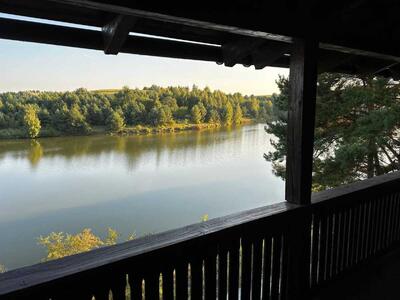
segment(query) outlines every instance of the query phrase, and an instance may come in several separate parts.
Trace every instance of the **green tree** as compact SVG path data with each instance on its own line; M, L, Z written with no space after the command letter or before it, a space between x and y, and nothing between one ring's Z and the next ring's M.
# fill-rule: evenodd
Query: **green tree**
M241 104L237 104L235 108L233 119L233 122L236 124L240 124L242 121L243 116L242 111L240 105Z
M130 89L126 87L120 90L103 90L91 91L81 88L71 92L48 92L32 91L0 93L0 137L9 136L10 132L27 132L24 122L25 107L32 106L35 110L41 126L41 132L52 135L67 134L88 134L93 126L100 127L110 127L110 117L114 112L118 112L126 124L132 126L139 125L162 126L176 123L200 123L205 122L231 124L235 121L236 108L239 104L243 117L254 118L265 120L269 112L269 96L244 96L239 93L227 94L217 90L212 91L208 88L201 89L195 86L191 89L187 87L164 87L152 86L141 89Z
M191 110L191 121L196 124L197 124L201 123L202 115L202 113L199 106L198 105L194 105Z
M233 108L230 102L228 102L222 110L222 120L225 125L231 125L233 121L233 115L234 113Z
M121 132L125 127L125 123L123 118L119 112L112 112L107 121L108 127L108 129L112 132Z
M210 112L209 116L209 120L208 121L213 124L219 124L220 122L220 117L217 110L216 109L212 109Z
M319 190L332 187L396 170L400 168L400 141L399 137L400 117L399 85L388 79L373 77L358 77L339 74L323 74L319 76L317 97L313 173L313 190ZM287 119L288 89L289 83L286 78L281 77L277 82L281 93L272 97L274 118L268 121L267 131L277 137L272 143L274 150L265 155L266 159L273 162L275 173L285 178L286 133Z
M38 136L40 132L41 127L41 123L37 115L36 109L31 105L27 105L24 109L23 121L24 127L26 133L29 138L34 138Z
M75 104L75 105L72 106L70 110L66 110L64 113L66 114L65 118L67 122L66 124L66 128L67 132L74 133L79 133L81 132L86 133L90 132L91 128L87 122L85 117L80 110L79 106Z

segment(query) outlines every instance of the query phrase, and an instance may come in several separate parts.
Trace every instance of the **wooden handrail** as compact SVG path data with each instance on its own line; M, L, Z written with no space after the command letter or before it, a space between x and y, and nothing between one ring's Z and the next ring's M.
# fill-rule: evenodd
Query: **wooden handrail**
M393 189L399 189L399 187L395 185L400 182L400 171L396 172L390 173L379 176L374 177L341 186L333 189L329 189L321 192L313 193L311 203L315 204L326 201L330 201L339 199L339 198L352 196L357 193L361 193L368 192L372 190Z
M396 212L400 212L400 171L313 194L311 205L301 206L284 202L254 209L218 218L111 246L79 254L10 271L0 275L0 297L24 296L28 293L49 290L49 295L58 289L66 288L70 282L85 281L88 276L90 284L102 284L97 282L98 274L108 274L107 280L114 280L108 275L118 273L121 287L125 281L120 275L129 273L132 266L145 275L152 271L157 275L164 270L166 265L173 269L180 267L181 260L185 261L187 273L187 262L206 261L210 256L215 260L228 252L233 251L238 255L239 247L249 247L244 254L243 263L251 264L251 247L258 247L260 254L263 247L263 256L273 254L264 249L268 244L281 254L283 258L272 258L277 261L282 260L281 271L273 269L271 274L266 275L277 288L271 294L279 290L277 276L281 276L281 281L287 285L292 284L296 278L290 278L296 258L300 257L294 251L312 251L310 285L314 286L333 277L335 272L341 272L355 265L360 261L378 254L400 239L400 222L397 222ZM346 260L346 264L325 257L325 251L317 256L315 251L324 251L325 247L331 251L341 251L343 241L351 241L352 235L360 237L358 242L348 246L355 250L347 250L339 255L349 256ZM305 232L312 232L312 245L296 248L301 241L296 234L296 228L305 225ZM250 291L248 277L241 279L246 288L242 292ZM300 221L308 216L312 219L312 223ZM327 272L324 278L317 278L321 272ZM325 266L325 262L330 269L316 270ZM224 269L231 271L225 261ZM277 241L284 241L277 249ZM252 261L262 261L259 257ZM331 264L335 264L335 268L330 268ZM381 239L379 233L386 237ZM248 265L247 270L253 269Z
M237 213L203 222L136 239L119 244L98 249L87 252L69 256L59 259L9 271L0 275L0 296L10 294L14 292L34 286L48 283L83 272L104 266L120 262L126 259L135 257L169 247L216 233L223 233L224 230L233 229L249 222L253 222L261 219L276 216L298 208L299 206L285 202L275 204Z

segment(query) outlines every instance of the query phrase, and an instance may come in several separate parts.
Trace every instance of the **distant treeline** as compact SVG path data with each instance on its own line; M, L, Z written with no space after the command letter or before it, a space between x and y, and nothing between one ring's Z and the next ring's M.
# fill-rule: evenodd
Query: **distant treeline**
M217 90L212 91L208 88L200 89L195 86L191 88L183 87L164 87L153 86L142 89L130 89L126 87L120 90L89 91L83 88L70 92L44 92L38 91L8 92L0 94L0 137L34 137L47 135L74 134L88 134L95 128L101 127L113 132L120 132L127 126L145 126L149 127L170 126L174 124L201 124L228 125L241 123L243 118L258 119L265 121L270 111L271 103L268 96L244 96L239 93L227 94Z

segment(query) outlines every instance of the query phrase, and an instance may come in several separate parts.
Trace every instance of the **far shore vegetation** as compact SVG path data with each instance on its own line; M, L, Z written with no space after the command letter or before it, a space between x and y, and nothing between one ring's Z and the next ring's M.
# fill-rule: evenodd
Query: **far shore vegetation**
M255 120L265 121L269 116L272 104L268 96L245 96L239 93L229 94L217 90L212 91L208 88L201 89L195 86L191 88L185 87L166 87L152 86L144 89L132 89L125 87L119 90L103 90L91 91L81 88L71 92L54 92L38 91L6 92L0 94L0 138L32 138L71 135L85 135L106 133L124 135L144 134L206 129L239 124Z

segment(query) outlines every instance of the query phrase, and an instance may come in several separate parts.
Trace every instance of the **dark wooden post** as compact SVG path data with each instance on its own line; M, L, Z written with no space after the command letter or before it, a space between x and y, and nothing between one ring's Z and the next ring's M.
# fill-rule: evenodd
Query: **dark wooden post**
M311 200L312 171L315 115L317 76L317 65L318 41L311 39L295 39L293 45L291 56L289 83L290 87L288 113L286 177L286 200L292 203L305 205L310 204ZM311 210L305 207L290 220L289 229L290 235L288 244L289 250L289 258L288 299L308 299L309 295L311 234Z
M292 203L303 204L309 204L311 197L312 169L315 116L316 91L317 79L317 65L318 43L316 40L308 39L295 39L293 45L291 56L289 81L290 87L288 113L287 144L286 175L286 200Z

